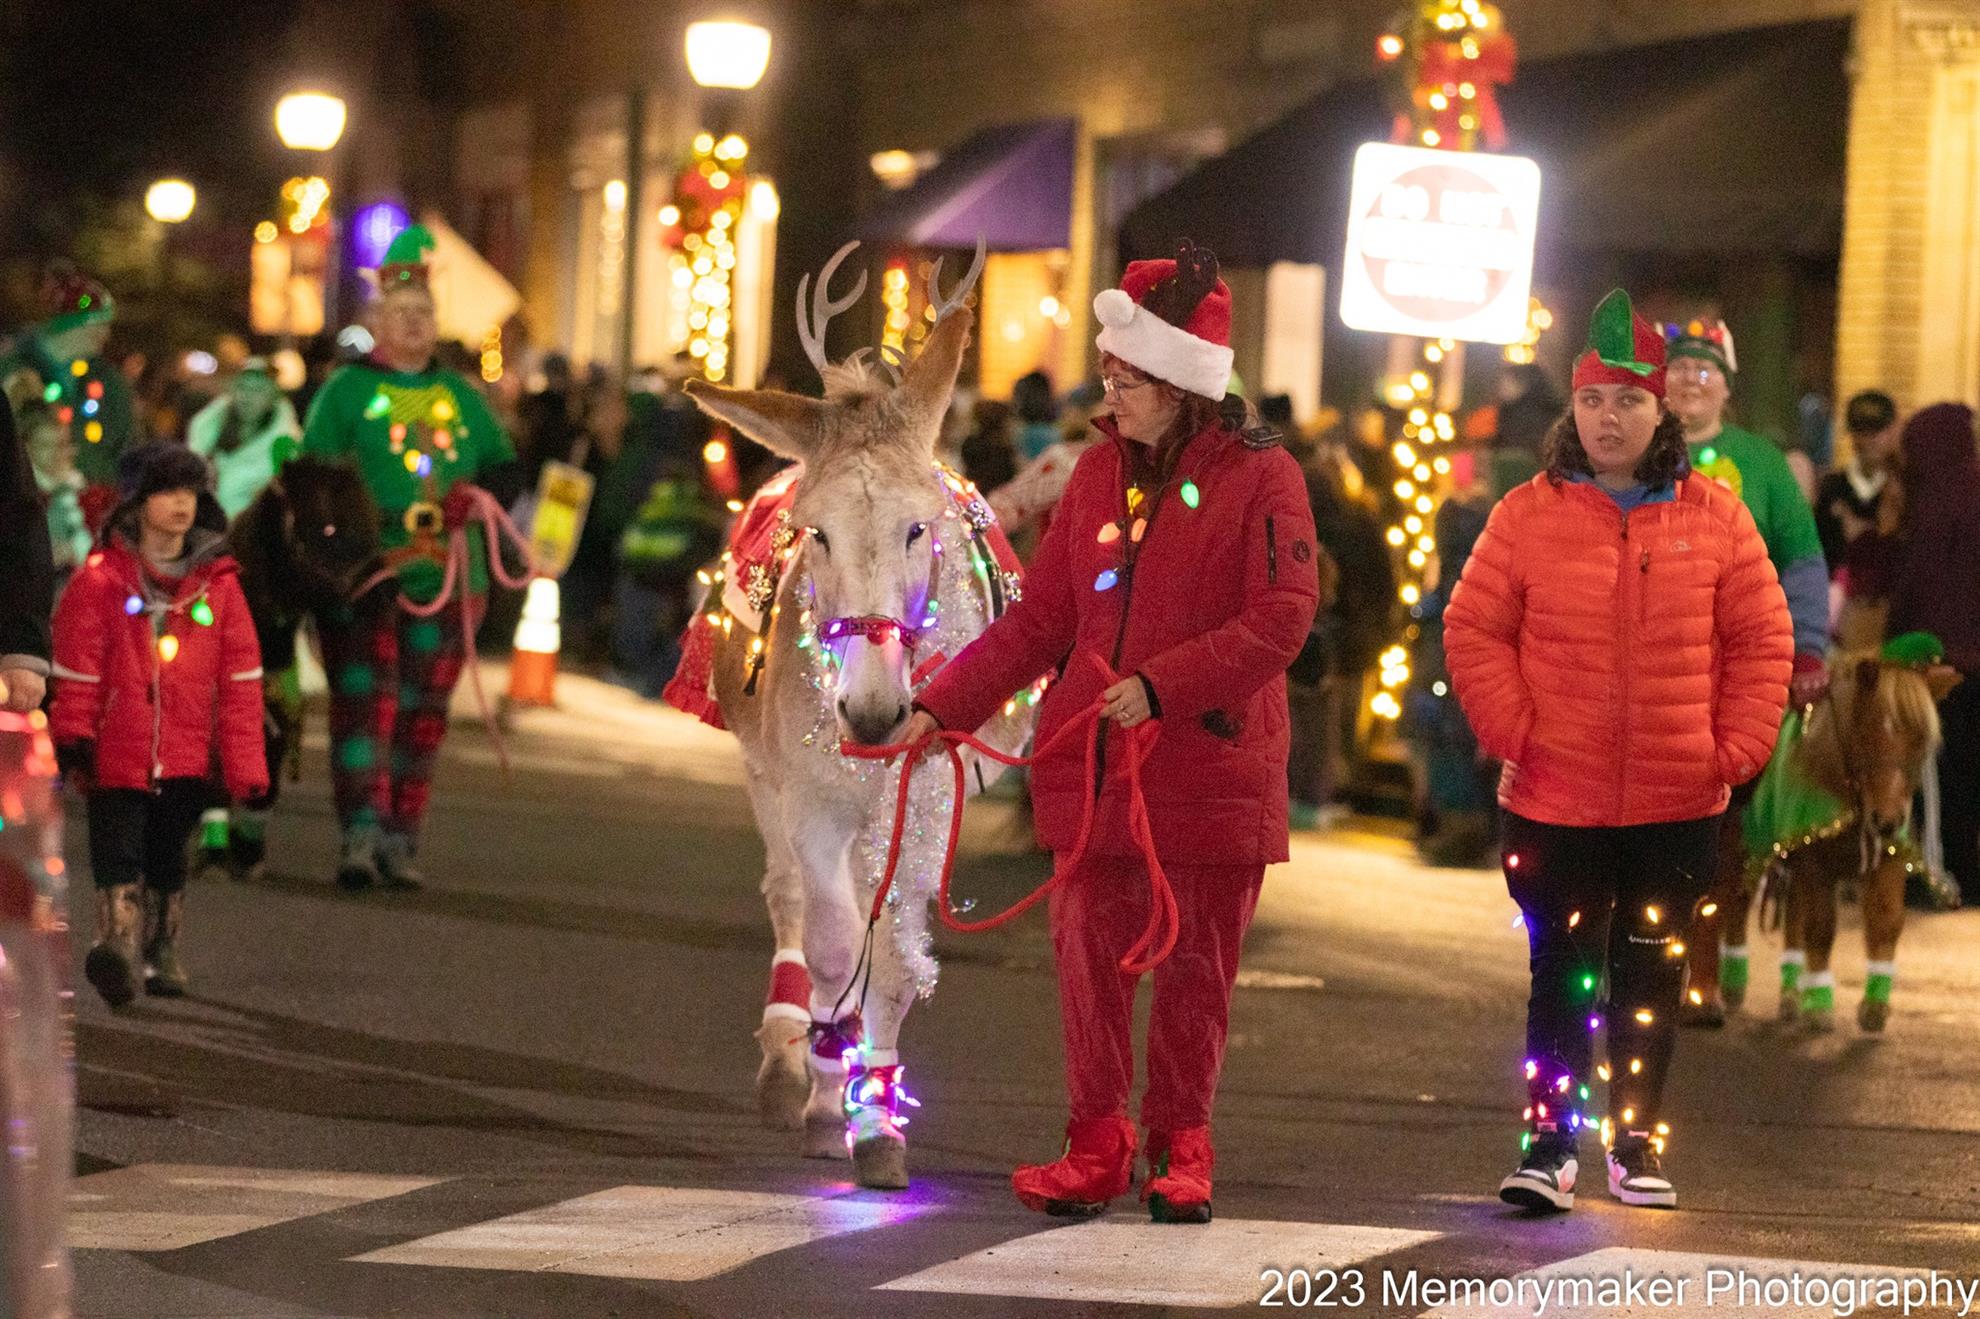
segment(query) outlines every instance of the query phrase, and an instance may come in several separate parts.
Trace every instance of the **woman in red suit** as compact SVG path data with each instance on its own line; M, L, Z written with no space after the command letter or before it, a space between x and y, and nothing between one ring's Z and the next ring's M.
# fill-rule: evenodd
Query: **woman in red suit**
M1058 854L1074 849L1087 803L1096 799L1093 830L1079 866L1052 895L1051 920L1058 970L1071 1118L1061 1159L1016 1170L1012 1186L1028 1207L1067 1216L1097 1213L1129 1187L1139 1138L1127 1114L1133 1074L1132 1005L1138 975L1121 966L1149 921L1150 888L1142 851L1129 828L1128 731L1158 721L1141 775L1155 849L1177 899L1179 934L1172 954L1156 966L1142 1115L1150 1172L1142 1193L1157 1221L1209 1221L1213 1156L1209 1125L1240 947L1268 864L1287 859L1288 716L1283 672L1302 646L1319 603L1320 552L1299 466L1230 394L1230 295L1212 255L1185 242L1175 260L1137 262L1094 302L1109 415L1095 422L1106 438L1082 456L1016 606L936 677L920 699L909 742L940 728L972 730L1041 673L1059 673L1041 708L1038 743L1100 700L1104 715L1092 778L1084 738L1069 738L1033 768L1032 789L1040 841Z

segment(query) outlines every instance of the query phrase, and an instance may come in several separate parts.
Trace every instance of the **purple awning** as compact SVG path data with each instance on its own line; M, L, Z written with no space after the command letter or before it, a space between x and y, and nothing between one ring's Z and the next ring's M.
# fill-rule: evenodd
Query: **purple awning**
M876 243L926 248L969 248L982 236L991 251L1034 251L1069 247L1076 132L1074 120L1062 119L999 126L981 130L944 155L938 164L905 190L885 197L860 225L861 237Z

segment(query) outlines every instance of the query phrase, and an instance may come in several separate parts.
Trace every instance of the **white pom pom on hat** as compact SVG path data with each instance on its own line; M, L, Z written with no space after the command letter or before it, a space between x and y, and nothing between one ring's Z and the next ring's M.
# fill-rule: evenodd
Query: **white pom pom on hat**
M1105 326L1119 328L1126 327L1133 319L1138 308L1132 297L1121 288L1108 288L1096 294L1093 306L1096 317Z

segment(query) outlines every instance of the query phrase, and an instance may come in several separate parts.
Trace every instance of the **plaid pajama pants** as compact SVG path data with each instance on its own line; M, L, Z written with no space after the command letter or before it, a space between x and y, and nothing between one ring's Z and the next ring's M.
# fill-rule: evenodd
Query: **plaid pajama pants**
M478 626L486 607L483 596L458 597L431 618L417 618L392 605L343 608L318 623L331 690L330 725L334 798L344 833L381 829L416 839L429 802L432 773L446 730L449 701L464 663L463 609L469 626Z

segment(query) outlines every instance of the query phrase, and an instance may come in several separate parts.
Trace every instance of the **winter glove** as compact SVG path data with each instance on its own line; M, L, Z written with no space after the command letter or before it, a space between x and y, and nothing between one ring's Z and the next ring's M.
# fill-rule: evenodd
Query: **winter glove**
M1829 677L1824 660L1817 654L1799 653L1794 656L1790 688L1790 707L1796 710L1804 709L1818 701L1827 690Z
M57 744L56 755L58 767L66 784L73 789L80 792L89 790L95 775L95 744L93 740L86 739Z

